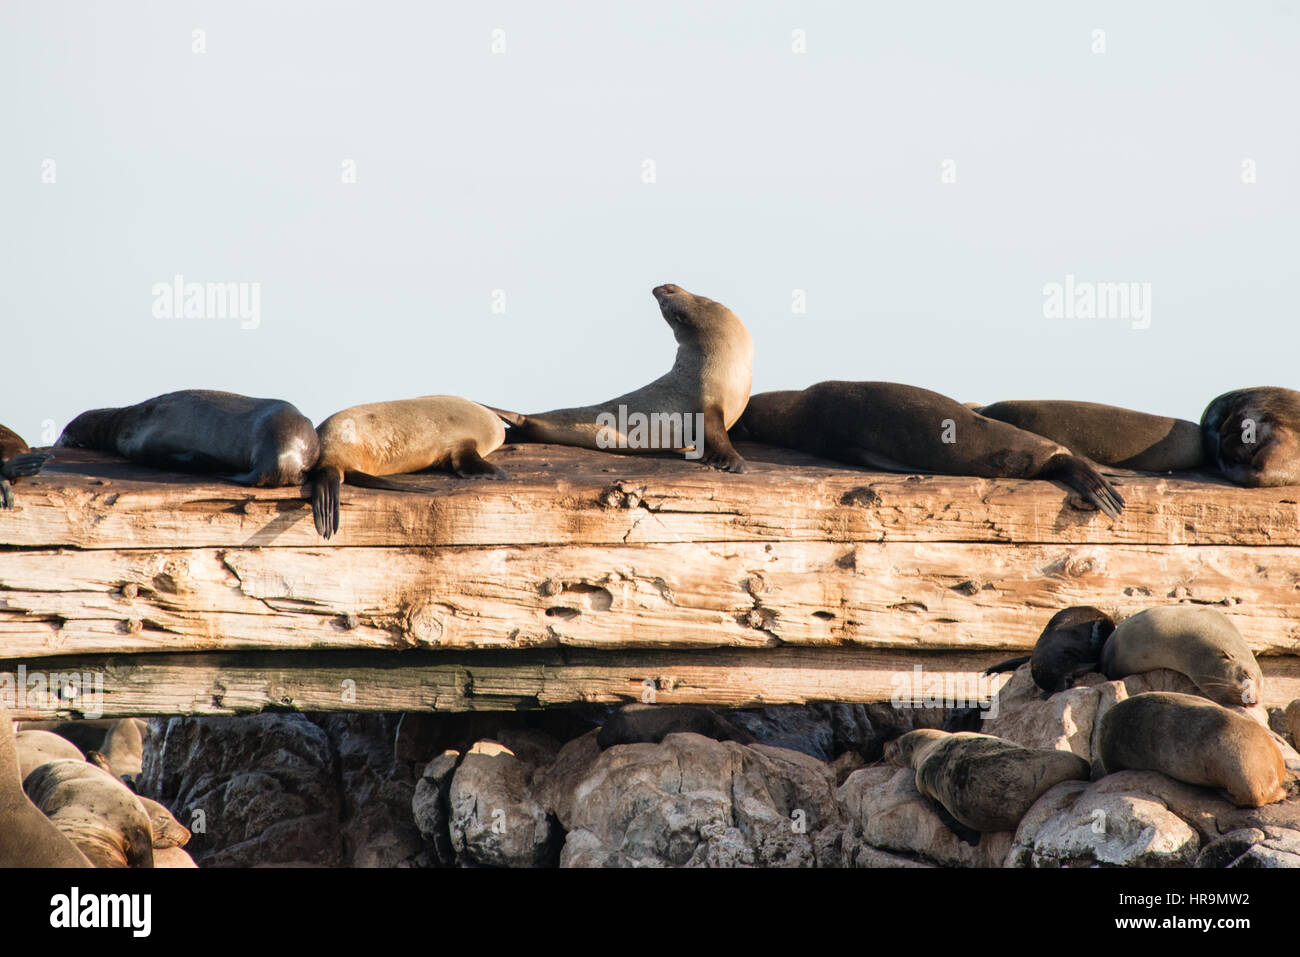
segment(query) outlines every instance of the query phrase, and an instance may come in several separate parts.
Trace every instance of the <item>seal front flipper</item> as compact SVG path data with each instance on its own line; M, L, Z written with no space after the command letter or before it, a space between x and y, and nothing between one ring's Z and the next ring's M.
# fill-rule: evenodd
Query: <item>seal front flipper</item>
M344 474L338 467L327 466L317 470L313 483L312 498L312 506L313 518L316 529L321 536L328 540L338 529L340 522L340 490Z
M973 847L978 846L981 839L980 832L961 823L940 803L929 798L925 798L931 809L948 830L956 836L961 842Z
M39 473L43 467L53 456L48 453L40 453L30 452L15 456L4 463L0 470L5 478L10 479L33 476Z
M743 474L747 469L745 461L731 443L726 427L721 408L715 405L704 408L703 462L717 469Z
M13 505L13 497L11 485L8 479L0 477L0 509L10 509Z
M1049 459L1038 476L1056 478L1075 490L1113 520L1117 518L1126 504L1119 493L1097 469L1083 458L1068 453L1060 453Z

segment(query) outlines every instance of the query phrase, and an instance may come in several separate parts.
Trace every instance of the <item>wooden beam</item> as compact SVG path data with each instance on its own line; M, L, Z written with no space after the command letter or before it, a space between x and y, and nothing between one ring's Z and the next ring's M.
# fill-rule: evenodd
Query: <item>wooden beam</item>
M1052 482L890 474L853 469L785 450L742 444L751 471L734 476L676 457L618 455L549 445L509 445L492 457L512 475L506 482L463 480L436 473L401 478L417 495L343 486L341 532L330 541L331 548L463 545L610 545L697 542L952 542L1098 544L1300 545L1300 489L1243 489L1216 477L1121 474L1115 480L1128 504L1118 521L1072 505L1074 494ZM0 513L0 545L35 548L319 547L303 489L250 489L201 477L145 469L102 454L60 449L41 475L18 486L18 508Z
M733 708L824 702L902 701L920 705L926 689L948 684L969 694L992 693L1010 678L1005 673L977 686L976 676L999 657L991 654L904 652L855 649L818 650L783 648L764 651L721 649L705 652L616 652L539 650L505 653L479 652L454 654L434 652L309 654L298 652L115 656L74 656L23 664L24 687L33 688L33 674L62 687L81 674L82 694L62 700L2 700L21 719L143 715L224 715L272 710L327 711L445 711L512 710L586 704L616 704L644 700L650 688L657 703L712 705ZM1294 658L1263 658L1265 705L1282 706L1300 695L1300 665ZM17 691L19 662L0 662L0 695Z

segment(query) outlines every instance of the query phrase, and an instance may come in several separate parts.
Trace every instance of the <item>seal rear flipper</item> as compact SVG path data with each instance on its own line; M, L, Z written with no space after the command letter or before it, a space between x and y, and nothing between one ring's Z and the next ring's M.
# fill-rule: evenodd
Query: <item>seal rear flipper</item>
M48 453L41 453L29 452L15 456L4 463L0 470L4 478L11 479L34 476L40 472L43 467L53 456Z
M313 483L312 498L312 508L314 524L319 534L327 540L338 530L340 522L340 490L344 474L338 467L328 466L317 470Z
M1006 660L987 668L982 672L987 675L1017 670L1022 665L1030 661L1031 656L1027 655Z
M1113 520L1118 518L1125 504L1124 500L1107 479L1090 463L1081 457L1066 453L1059 453L1051 458L1035 478L1057 478L1079 493Z
M456 475L463 478L478 477L493 479L503 479L508 477L506 472L489 462L480 455L472 444L452 454L451 467Z

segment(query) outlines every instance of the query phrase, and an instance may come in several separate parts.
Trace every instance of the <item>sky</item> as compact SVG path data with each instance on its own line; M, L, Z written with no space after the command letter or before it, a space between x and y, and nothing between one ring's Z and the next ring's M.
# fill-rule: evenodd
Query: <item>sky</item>
M44 445L78 412L192 387L292 400L313 422L357 403L448 392L524 413L597 402L641 386L670 368L676 345L649 291L668 281L726 304L745 322L755 342L754 392L843 378L914 383L965 400L1084 398L1195 419L1216 394L1248 385L1300 386L1300 122L1300 0L1221 3L712 3L118 2L3 0L0 20L0 421ZM1061 317L1048 300L1069 282L1071 291L1120 282L1134 295L1112 318ZM237 284L247 310L204 300L192 315L165 295L180 275L185 283Z

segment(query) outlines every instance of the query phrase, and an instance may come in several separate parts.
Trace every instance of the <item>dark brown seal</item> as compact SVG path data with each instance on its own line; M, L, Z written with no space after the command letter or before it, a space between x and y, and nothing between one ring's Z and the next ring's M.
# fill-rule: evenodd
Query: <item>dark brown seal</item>
M291 404L282 400L253 398L231 393L206 390L186 390L162 395L129 407L92 410L77 416L64 430L56 445L112 452L153 467L219 474L238 484L253 486L300 485L317 461L318 441L315 427Z
M1300 485L1300 392L1276 387L1258 387L1225 393L1212 401L1201 417L1201 432L1205 455L1231 482L1248 487L1266 487Z
M802 451L865 468L987 477L1059 479L1113 519L1125 505L1121 496L1091 463L1050 440L978 414L950 398L922 388L894 383L827 381L800 391L767 392L752 396L734 435Z
M1199 696L1168 692L1148 692L1128 698L1107 709L1100 720L1099 755L1106 774L1125 769L1158 771L1180 781L1199 786L1223 788L1236 805L1255 807L1285 799L1287 774L1282 754L1267 730L1261 724Z
M1065 446L1072 452L1107 466L1143 471L1175 471L1199 469L1206 464L1197 423L1093 402L1046 400L1012 400L998 402L976 409L980 414L1037 434Z
M1030 659L1032 677L1037 686L1050 694L1062 691L1072 686L1075 680L1084 674L1100 671L1103 647L1115 628L1113 620L1103 612L1093 606L1074 606L1060 611L1051 618L1038 639Z
M31 452L26 442L14 431L0 424L0 508L11 508L14 502L12 490L12 486L23 478L37 475L51 457L48 453L37 453Z
M622 453L681 451L716 468L736 472L745 471L744 460L733 447L727 432L744 411L752 382L753 345L748 332L739 319L723 305L669 283L652 289L663 316L679 344L673 367L665 375L640 389L595 405L557 410L529 416L495 409L511 427L510 439L561 444ZM702 429L694 429L696 415L700 416Z

